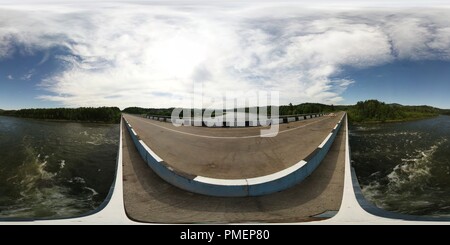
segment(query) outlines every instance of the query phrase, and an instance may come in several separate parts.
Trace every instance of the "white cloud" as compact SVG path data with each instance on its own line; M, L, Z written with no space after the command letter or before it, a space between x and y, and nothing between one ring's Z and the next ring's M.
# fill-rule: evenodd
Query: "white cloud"
M25 74L21 77L21 80L27 81L31 80L32 76L33 77L35 71L36 70L32 69L30 70Z
M9 75L7 77L9 80L13 80L15 78L11 75Z
M1 35L0 38L0 59L3 58L8 57L10 54L11 46L10 41L7 35Z
M58 57L67 67L57 74L46 78L41 85L48 93L38 98L45 100L56 101L68 106L99 106L106 105L156 107L178 106L192 91L194 82L204 82L204 91L211 96L226 91L249 91L261 89L272 89L281 91L282 103L320 102L329 103L338 103L343 100L341 95L354 81L337 78L344 66L363 68L382 64L399 59L450 59L450 21L443 17L450 14L447 9L436 9L389 10L346 9L333 11L322 8L309 9L299 5L280 6L269 4L255 6L236 2L232 4L189 5L177 4L158 5L154 4L92 4L81 7L70 5L9 5L0 10L0 59L12 55L12 44L17 43L23 46L25 52L45 51L51 47L62 46L69 50L70 54Z

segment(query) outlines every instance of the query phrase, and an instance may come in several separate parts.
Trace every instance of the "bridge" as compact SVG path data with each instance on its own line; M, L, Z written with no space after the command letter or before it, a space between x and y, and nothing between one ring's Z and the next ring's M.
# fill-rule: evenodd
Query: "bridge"
M124 116L126 126L139 152L144 160L161 178L178 187L196 193L215 196L255 196L267 194L282 190L294 185L312 173L327 153L341 125L343 112L336 116L304 120L282 125L277 136L273 137L260 137L260 128L256 127L246 128L223 128L183 127L175 127L170 123L149 120L128 115Z
M110 192L103 205L91 213L70 219L13 221L0 223L17 224L29 223L38 224L126 224L159 223L214 223L271 222L294 223L307 221L311 224L357 224L361 223L392 224L414 222L415 218L390 216L387 212L372 212L373 206L364 202L355 176L351 169L347 119L345 113L341 112L333 116L319 115L314 117L280 120L280 132L276 137L260 138L259 133L260 127L227 128L177 127L159 118L146 118L130 115L124 115L121 125L116 177ZM423 220L424 225L431 220Z
M340 113L331 117L318 117L280 125L280 131L276 137L261 138L259 134L260 128L228 128L174 127L172 124L124 114L125 121L123 138L126 149L124 156L124 172L125 204L128 214L135 220L151 222L167 220L170 216L170 222L207 222L213 220L217 222L262 221L269 221L273 222L285 220L293 221L323 219L323 217L312 218L331 210L337 213L342 199L344 164L344 132L338 130L344 114ZM325 157L330 148L335 137L330 136L338 136L339 141L332 150L332 154ZM213 196L228 196L228 198L212 197ZM312 179L306 177L314 172ZM326 158L320 166L321 158ZM296 186L305 179L309 180ZM184 206L175 205L183 202ZM253 196L244 199L243 196ZM205 194L196 195L191 193ZM318 167L317 172L313 170Z

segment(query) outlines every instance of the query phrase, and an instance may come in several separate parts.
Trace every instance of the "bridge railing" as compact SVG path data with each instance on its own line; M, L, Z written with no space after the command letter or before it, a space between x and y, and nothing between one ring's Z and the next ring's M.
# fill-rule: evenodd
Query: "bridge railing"
M245 125L239 125L237 119L232 120L226 119L218 121L215 121L215 127L250 127L261 126L278 124L282 124L292 122L305 120L323 116L327 114L323 113L310 113L308 114L284 115L273 118L270 117L262 121L258 119L254 120L245 120ZM179 123L184 125L197 126L202 126L206 128L207 124L203 118L199 122L199 118L194 117L183 117L175 120ZM172 122L171 116L152 115L142 114L141 117L153 120L164 122ZM214 122L214 117L212 119Z

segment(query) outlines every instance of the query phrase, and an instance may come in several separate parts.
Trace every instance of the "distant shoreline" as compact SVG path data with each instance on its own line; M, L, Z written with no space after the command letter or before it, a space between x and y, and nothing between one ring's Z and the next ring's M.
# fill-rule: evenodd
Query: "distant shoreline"
M120 109L116 107L101 107L97 108L91 107L82 107L78 108L56 108L46 109L42 108L38 109L30 109L12 110L8 111L0 110L0 115L21 118L41 120L49 121L62 122L82 122L93 123L116 124L120 123L121 113Z
M120 124L120 122L118 123L114 122L96 121L91 121L75 120L57 119L44 119L28 117L22 117L11 115L4 115L0 114L0 117L7 117L23 119L40 121L49 122L64 123L62 122L73 123L87 123L98 124L113 125Z

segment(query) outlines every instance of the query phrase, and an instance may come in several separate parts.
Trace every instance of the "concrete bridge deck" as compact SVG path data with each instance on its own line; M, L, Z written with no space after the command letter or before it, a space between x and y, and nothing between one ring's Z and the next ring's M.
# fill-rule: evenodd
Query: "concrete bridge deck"
M259 177L277 172L292 166L302 160L307 158L324 140L342 117L344 113L338 113L334 116L329 116L294 122L287 124L280 124L280 131L276 137L260 137L260 131L263 127L235 128L176 127L170 123L160 122L130 115L124 115L125 119L130 123L137 134L148 146L172 168L183 173L213 178L228 179L241 179Z
M205 196L184 191L167 183L154 173L142 159L135 147L128 131L124 127L122 131L123 143L123 160L124 202L128 217L134 220L144 222L169 223L215 223L238 222L289 222L310 221L323 219L315 216L324 212L339 210L343 194L345 153L345 127L341 128L329 152L319 167L305 180L299 184L284 191L260 197L244 197L226 198ZM209 136L222 137L254 136L258 134L260 128L218 129L188 127L174 128L169 124L127 115L125 116L141 138L159 155L171 164L188 163L190 167L175 165L185 171L198 172L216 177L257 176L279 170L297 162L315 150L343 115L339 114L335 117L327 117L280 125L280 134L274 138L209 138ZM238 152L234 153L217 152L221 149ZM211 157L217 161L212 167L209 160ZM259 166L255 160L262 161L266 164ZM239 171L231 171L234 167L239 167ZM244 159L239 164L235 159ZM234 154L234 159L226 154ZM180 139L182 143L173 144ZM279 166L271 166L277 162ZM215 148L222 144L222 148ZM226 166L221 166L222 161ZM181 154L187 154L186 158ZM208 136L200 137L195 135Z

